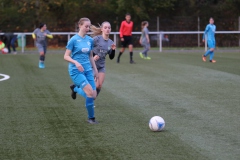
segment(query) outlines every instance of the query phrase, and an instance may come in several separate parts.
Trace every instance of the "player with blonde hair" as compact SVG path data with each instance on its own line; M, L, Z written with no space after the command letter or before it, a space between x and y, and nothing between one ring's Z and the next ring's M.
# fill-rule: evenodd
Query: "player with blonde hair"
M94 46L93 49L94 60L98 71L99 75L98 81L96 81L97 95L98 95L102 87L105 77L105 70L106 72L105 65L105 59L108 54L111 61L115 56L115 52L116 46L112 40L109 37L111 30L111 26L109 22L105 21L99 26L101 27L97 27L93 25L91 26L91 30L93 33Z
M85 96L84 97L86 100L85 105L88 112L88 123L94 124L99 123L95 120L94 109L94 100L96 96L96 87L95 83L94 78L98 79L98 72L94 61L92 52L93 46L93 40L90 36L86 35L87 33L90 29L91 23L89 19L87 18L81 18L78 23L79 28L79 32L70 39L67 44L66 49L64 56L64 59L69 62L69 66L68 68L69 74L74 84L70 86L71 91L72 91L71 95L73 99L76 99L76 92L83 96L82 92L84 92Z

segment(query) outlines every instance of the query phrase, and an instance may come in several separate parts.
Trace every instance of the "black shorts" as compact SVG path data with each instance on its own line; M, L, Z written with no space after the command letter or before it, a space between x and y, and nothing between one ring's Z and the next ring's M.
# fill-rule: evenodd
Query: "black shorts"
M121 46L125 48L126 47L130 45L132 45L132 36L123 36L124 40L125 41L121 41Z

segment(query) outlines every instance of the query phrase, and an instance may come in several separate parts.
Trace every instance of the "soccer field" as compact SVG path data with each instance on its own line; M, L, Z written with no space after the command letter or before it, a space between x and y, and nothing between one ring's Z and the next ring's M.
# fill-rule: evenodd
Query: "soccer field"
M71 99L69 86L72 82L69 77L67 69L68 63L63 60L63 54L48 54L46 58L46 69L38 69L38 54L0 55L0 74L10 75L10 79L0 82L0 159L19 159L23 160L32 159L48 160L52 159L81 160L96 159L103 160L107 159L122 160L155 160L159 159L180 160L204 160L208 159L229 160L239 160L240 156L240 53L231 53L227 52L215 53L216 64L201 61L201 53L168 52L158 53L148 53L152 60L141 59L135 51L134 59L137 64L129 64L129 55L126 51L122 57L120 65L116 63L116 58L111 61L107 58L106 77L101 93L95 102L95 115L100 124L92 125L87 123L87 114L84 99L78 95L76 100ZM149 119L157 114L165 119L166 125L163 132L151 132L148 126Z

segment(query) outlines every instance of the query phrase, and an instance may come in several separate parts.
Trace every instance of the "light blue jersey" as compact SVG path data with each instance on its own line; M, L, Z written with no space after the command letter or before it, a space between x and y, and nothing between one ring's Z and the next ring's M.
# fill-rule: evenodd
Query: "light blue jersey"
M205 39L205 35L207 35L207 41L215 41L215 36L216 26L213 24L208 24L206 27L206 28L203 35L203 39Z
M93 47L93 39L87 35L83 38L77 34L76 34L68 41L68 45L67 43L66 49L71 50L71 58L75 60L81 64L83 66L84 70L84 71L88 71L92 70L92 66L89 59L90 53ZM79 72L79 71L75 65L76 64L70 63L69 64L69 71L70 75L74 75L74 74Z

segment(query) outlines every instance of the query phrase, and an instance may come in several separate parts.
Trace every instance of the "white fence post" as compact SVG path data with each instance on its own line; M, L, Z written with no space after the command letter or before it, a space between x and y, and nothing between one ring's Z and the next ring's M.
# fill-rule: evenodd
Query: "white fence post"
M162 52L162 32L159 32L159 51Z
M115 36L117 36L115 32L114 35L114 43L117 47L117 43L116 39L117 37Z
M22 47L22 53L24 53L24 43L23 45L24 41L24 36L25 35L21 34ZM26 45L26 44L25 43L25 45Z
M207 35L205 35L205 51L207 51Z
M70 39L70 34L68 34L68 42Z

